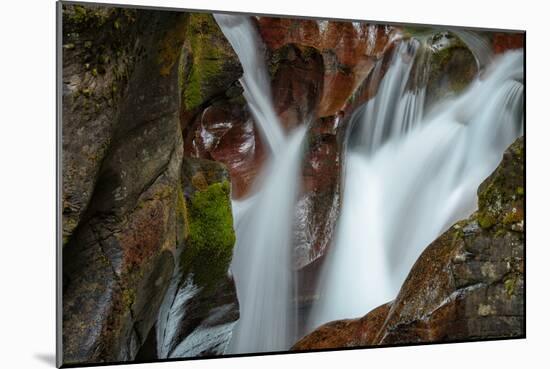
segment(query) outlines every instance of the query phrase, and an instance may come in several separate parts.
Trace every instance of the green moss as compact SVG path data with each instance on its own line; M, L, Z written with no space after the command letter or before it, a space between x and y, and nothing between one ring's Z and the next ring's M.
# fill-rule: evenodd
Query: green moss
M192 14L189 18L189 22L187 34L191 49L192 64L190 74L186 82L184 93L184 102L186 110L191 110L199 106L204 101L203 91L203 87L211 81L217 78L222 70L222 65L224 58L219 46L213 41L212 36L215 32L220 32L213 18L210 14Z
M122 290L122 302L125 307L131 308L135 301L136 297L136 291L133 289L129 288Z
M188 27L188 14L180 14L175 20L175 24L165 33L159 45L158 58L158 63L160 66L160 74L163 76L168 76L176 64L181 61L181 57L182 47L186 37L186 31Z
M524 196L524 187L520 186L516 188L516 194L520 196Z
M507 278L504 282L504 287L507 293L510 297L514 295L515 293L517 282L517 275L512 275L511 277Z
M424 38L434 34L434 29L432 28L419 26L411 25L407 25L403 27L403 34L407 37Z
M477 219L479 224L481 228L486 229L492 227L495 223L496 225L497 220L492 214L488 213L478 213Z
M505 215L502 221L503 224L506 225L517 223L522 221L523 217L521 212L516 210L516 208L513 208L513 210L505 214Z
M212 286L226 274L231 260L235 238L230 199L230 185L228 181L211 184L204 190L195 192L188 204L187 212L188 216L188 235L186 244L181 260L184 271L194 273L196 283L202 286Z

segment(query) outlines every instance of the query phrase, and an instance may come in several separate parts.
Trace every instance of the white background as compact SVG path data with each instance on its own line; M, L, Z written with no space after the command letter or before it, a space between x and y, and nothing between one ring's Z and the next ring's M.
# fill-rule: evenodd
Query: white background
M229 0L187 1L136 0L112 2L149 5L347 18L503 28L526 29L528 46L527 59L527 136L528 140L527 231L528 256L527 271L527 340L362 350L313 354L285 355L136 365L131 368L259 368L315 367L319 368L368 367L475 368L482 367L513 368L548 365L548 332L550 248L549 243L548 164L550 143L548 109L550 102L548 91L548 38L548 10L544 9L545 1L441 0L437 1L401 0L337 0L329 2L298 0ZM0 87L2 92L0 108L0 232L0 368L29 368L53 367L55 348L55 74L55 2L51 0L8 0L1 4Z

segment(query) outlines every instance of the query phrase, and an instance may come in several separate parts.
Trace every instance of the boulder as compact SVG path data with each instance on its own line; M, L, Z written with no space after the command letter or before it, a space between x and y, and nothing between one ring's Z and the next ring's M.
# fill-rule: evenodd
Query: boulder
M229 89L226 96L205 107L195 118L186 133L185 150L187 155L195 157L219 161L226 165L231 175L232 192L233 198L240 198L247 195L266 157L265 146L262 141L258 130L253 121L242 97L242 90L235 87ZM234 93L234 89L238 95L234 97L229 97Z

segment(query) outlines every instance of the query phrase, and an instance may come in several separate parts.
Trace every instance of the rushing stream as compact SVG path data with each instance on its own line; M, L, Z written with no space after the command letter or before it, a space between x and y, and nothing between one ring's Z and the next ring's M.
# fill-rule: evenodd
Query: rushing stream
M383 77L376 96L357 110L352 119L355 135L349 142L345 159L344 198L335 241L327 257L319 288L319 299L313 308L309 324L310 329L331 320L361 316L377 306L393 299L414 262L425 247L454 222L467 216L476 208L476 188L497 166L505 149L523 131L523 51L512 51L498 58L485 55L485 45L466 31L458 35L475 47L476 60L485 70L461 95L441 102L428 114L424 111L426 89L420 82L413 89L408 82L423 47L418 40L404 40L396 47L390 67ZM237 242L231 269L235 279L240 307L240 320L236 325L227 352L234 353L288 350L296 340L297 310L293 294L296 277L292 269L291 237L306 125L293 132L285 133L272 106L269 80L263 56L263 46L250 20L245 16L215 15L216 20L237 54L244 70L241 82L248 105L263 138L272 151L250 197L233 202L234 221L237 235Z

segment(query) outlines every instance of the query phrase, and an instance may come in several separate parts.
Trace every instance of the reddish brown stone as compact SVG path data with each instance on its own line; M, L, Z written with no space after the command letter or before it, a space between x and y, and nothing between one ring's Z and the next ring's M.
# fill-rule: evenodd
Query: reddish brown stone
M265 43L272 52L289 44L293 44L315 48L322 54L324 67L323 88L317 117L323 117L333 115L342 109L347 100L361 81L367 76L374 65L375 61L381 58L390 46L399 36L399 28L355 22L321 21L261 17L258 21L258 28Z
M272 82L272 92L275 109L282 123L287 131L300 125L306 124L308 120L316 115L323 87L323 58L316 49L308 47L301 49L297 45L290 44L279 49L272 57L271 69L275 70Z
M391 307L391 302L380 306L364 317L359 319L355 319L341 320L327 323L318 328L312 333L299 340L290 350L302 351L316 349L330 349L359 346L372 346L376 335L372 332L377 332L383 324L388 312Z
M240 198L248 194L250 188L265 159L265 154L259 134L244 105L226 100L206 107L195 119L188 129L184 132L185 140L185 150L187 155L219 161L226 165L230 173L232 186L232 197Z
M525 33L495 33L493 36L493 51L498 54L498 53L502 53L506 51L515 49L524 48L525 37Z

